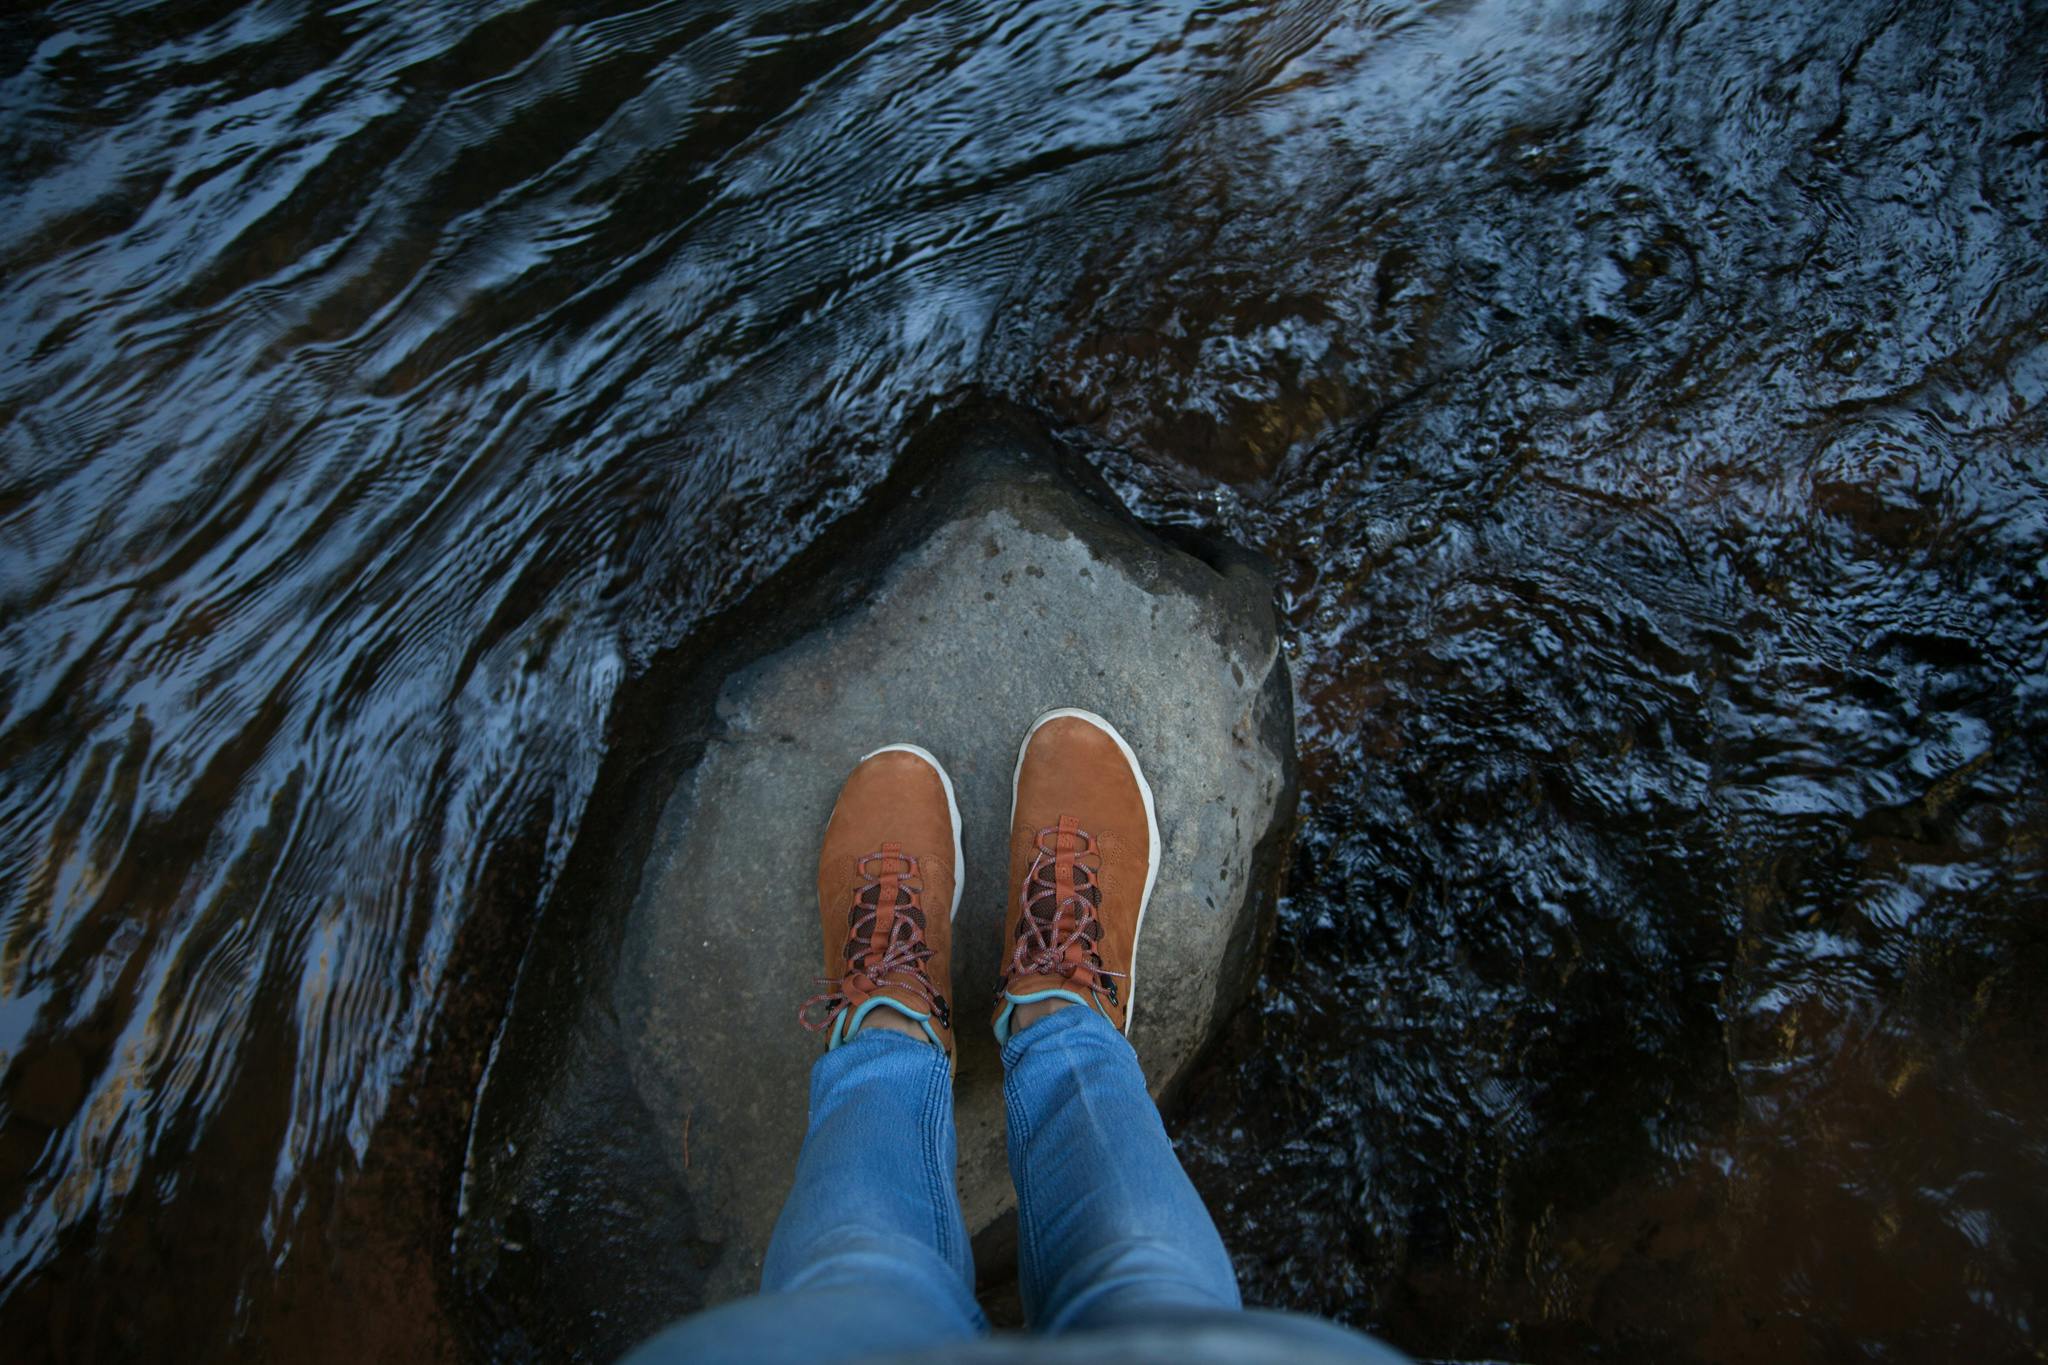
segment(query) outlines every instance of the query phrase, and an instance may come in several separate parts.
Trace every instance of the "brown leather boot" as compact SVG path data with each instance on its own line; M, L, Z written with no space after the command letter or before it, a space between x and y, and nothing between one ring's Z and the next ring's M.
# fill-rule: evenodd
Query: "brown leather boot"
M1015 775L1003 965L994 1021L998 1044L1007 1042L1017 1006L1058 998L1095 1009L1126 1033L1132 1016L1136 944L1158 869L1159 835L1153 797L1131 748L1105 718L1083 710L1061 709L1042 716L1025 736Z
M817 889L824 944L824 991L805 1003L798 1016L810 1030L829 1029L830 1048L855 1035L874 1009L888 1009L917 1022L933 1043L953 1055L949 938L959 899L961 821L950 779L930 752L911 744L893 744L865 756L845 782L827 824L818 867Z

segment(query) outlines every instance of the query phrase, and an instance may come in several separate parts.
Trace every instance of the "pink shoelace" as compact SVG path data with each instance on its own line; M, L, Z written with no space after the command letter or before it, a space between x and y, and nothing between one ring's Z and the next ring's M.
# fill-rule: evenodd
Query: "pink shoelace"
M849 918L849 936L843 955L849 967L840 978L819 977L816 982L827 989L805 1001L798 1011L799 1022L811 1032L826 1029L846 1008L866 1002L885 986L917 994L942 1026L951 1026L948 1005L929 979L928 964L935 952L926 942L918 921L903 911L915 908L921 913L922 880L918 860L889 843L882 850L864 855L857 864L862 883L856 888ZM813 1011L822 1005L823 1013L813 1017Z
M1038 830L1036 855L1020 889L1022 913L1015 942L999 993L1018 977L1054 974L1070 981L1084 973L1083 985L1099 984L1113 1003L1117 1000L1116 978L1125 974L1105 969L1097 948L1104 929L1097 915L1099 895L1097 871L1081 858L1099 858L1095 837L1063 818L1061 825ZM1066 864L1072 892L1061 898L1058 883L1062 862Z

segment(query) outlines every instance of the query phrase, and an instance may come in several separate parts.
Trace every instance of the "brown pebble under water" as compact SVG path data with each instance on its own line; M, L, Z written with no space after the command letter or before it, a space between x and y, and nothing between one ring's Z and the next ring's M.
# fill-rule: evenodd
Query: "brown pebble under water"
M1332 1313L1420 1354L1669 1360L2018 1359L2036 1350L2048 1255L2048 804L2048 155L2048 23L2032 4L1410 3L1102 7L569 5L55 7L0 19L0 321L0 1329L19 1358L469 1358L446 1272L467 1116L535 918L584 819L598 767L642 737L620 695L875 485L925 411L972 385L1048 411L1146 516L1231 532L1282 566L1307 788L1291 893L1261 988L1176 1128L1255 1301Z

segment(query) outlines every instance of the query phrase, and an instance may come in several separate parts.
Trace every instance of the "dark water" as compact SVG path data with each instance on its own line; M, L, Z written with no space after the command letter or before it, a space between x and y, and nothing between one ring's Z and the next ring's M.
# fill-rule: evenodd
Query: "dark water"
M902 4L50 5L0 22L0 1326L20 1358L461 1358L446 1264L464 1122L523 943L581 822L621 686L801 547L885 473L920 414L969 384L1045 410L1149 516L1227 528L1283 565L1308 786L1291 894L1263 988L1178 1128L1255 1300L1332 1312L1423 1354L1680 1360L2031 1359L2048 1302L2048 7L2019 3Z

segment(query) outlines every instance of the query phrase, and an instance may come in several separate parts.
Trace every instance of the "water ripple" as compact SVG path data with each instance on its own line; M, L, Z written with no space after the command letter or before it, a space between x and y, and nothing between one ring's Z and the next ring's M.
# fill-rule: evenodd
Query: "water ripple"
M2048 563L2048 163L2039 15L2029 6L1466 0L1002 7L984 3L50 5L0 28L0 925L0 1318L44 1355L216 1356L226 1349L460 1355L438 1284L463 1123L530 924L553 890L602 760L640 742L619 702L645 664L763 579L885 474L909 427L948 393L977 384L1045 409L1148 514L1237 534L1281 566L1307 779L1302 843L1261 997L1181 1130L1252 1296L1373 1324L1416 1352L1577 1358L1628 1343L1687 1358L2020 1354L2038 1317L2046 1108L2039 1078Z

